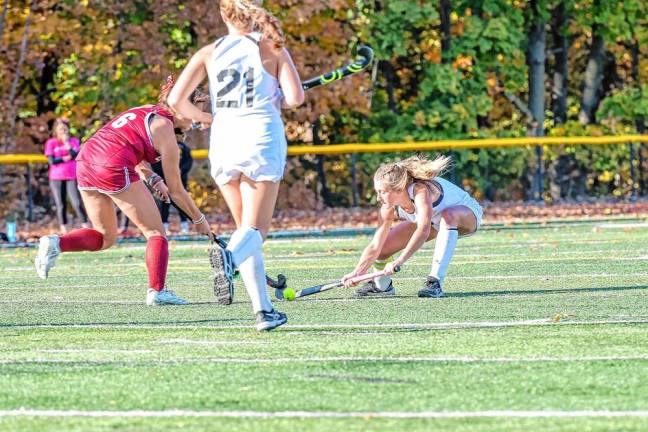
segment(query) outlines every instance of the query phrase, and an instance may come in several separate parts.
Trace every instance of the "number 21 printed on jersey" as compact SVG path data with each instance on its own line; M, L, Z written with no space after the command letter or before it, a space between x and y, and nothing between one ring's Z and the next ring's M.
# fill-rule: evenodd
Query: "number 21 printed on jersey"
M237 108L241 107L240 100L226 100L226 97L229 93L238 88L241 83L241 78L243 78L245 85L245 97L244 106L250 109L253 105L254 97L254 68L250 67L245 73L241 74L237 69L231 68L222 70L217 74L217 78L220 83L227 82L227 84L218 91L216 97L216 107Z

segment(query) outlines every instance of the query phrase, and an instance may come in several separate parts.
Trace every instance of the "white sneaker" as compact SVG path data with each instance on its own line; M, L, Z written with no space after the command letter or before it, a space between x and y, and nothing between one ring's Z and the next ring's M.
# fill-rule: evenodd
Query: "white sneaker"
M59 244L59 235L48 235L40 238L38 251L35 260L35 265L38 276L42 279L47 279L49 270L54 267L56 259L61 252Z
M147 292L146 304L149 306L164 305L185 305L189 303L182 298L178 296L172 291L165 288L160 291L156 291L155 289L149 288Z

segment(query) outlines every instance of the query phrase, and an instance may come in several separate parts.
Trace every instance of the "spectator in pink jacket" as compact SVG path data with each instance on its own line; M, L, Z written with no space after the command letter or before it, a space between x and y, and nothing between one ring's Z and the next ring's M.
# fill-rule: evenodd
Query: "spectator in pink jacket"
M68 219L66 209L68 197L77 215L86 226L89 221L82 205L76 179L76 164L75 159L80 149L79 139L70 136L69 125L67 120L60 118L53 123L53 137L46 141L44 154L48 157L49 165L49 182L55 202L58 222L63 233L67 232Z

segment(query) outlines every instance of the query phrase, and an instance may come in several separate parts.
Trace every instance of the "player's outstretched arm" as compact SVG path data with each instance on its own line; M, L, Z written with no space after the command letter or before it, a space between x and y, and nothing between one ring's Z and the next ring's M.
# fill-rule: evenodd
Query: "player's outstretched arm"
M393 207L381 206L379 213L379 225L370 243L364 250L354 271L344 276L342 280L347 288L353 284L347 283L348 280L354 277L365 274L367 271L374 263L378 257L384 245L390 230L392 222L395 218L395 213Z
M400 254L398 258L389 264L390 268L385 270L391 271L393 268L400 267L418 250L422 247L429 237L431 230L431 223L434 212L432 208L433 199L430 190L424 185L415 186L414 195L414 199L417 210L418 208L417 226L406 246Z
M191 57L189 62L180 75L169 95L167 101L170 107L184 117L193 121L201 123L204 130L211 125L212 119L211 114L205 112L190 102L189 98L192 93L205 78L207 74L206 63L210 57L213 50L213 44L204 47Z
M175 136L173 124L167 119L160 117L155 117L151 123L151 130L153 138L153 144L161 157L162 169L165 174L166 182L171 200L190 217L198 232L211 237L211 230L205 216L198 208L191 197L182 185L179 167L179 162L180 156Z
M293 108L299 106L304 102L305 96L301 81L298 72L288 51L285 48L277 53L278 69L278 79L283 93L282 108Z

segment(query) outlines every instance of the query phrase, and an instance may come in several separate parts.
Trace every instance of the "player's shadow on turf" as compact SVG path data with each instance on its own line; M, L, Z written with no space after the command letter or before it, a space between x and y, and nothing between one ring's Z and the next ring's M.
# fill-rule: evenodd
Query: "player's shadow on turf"
M540 295L551 294L577 293L590 292L615 291L636 290L641 290L648 289L648 285L642 285L638 286L613 287L587 288L550 289L536 290L508 290L488 291L466 292L444 292L444 297L471 297L475 296L479 297L484 296L524 295L532 295L536 294Z

